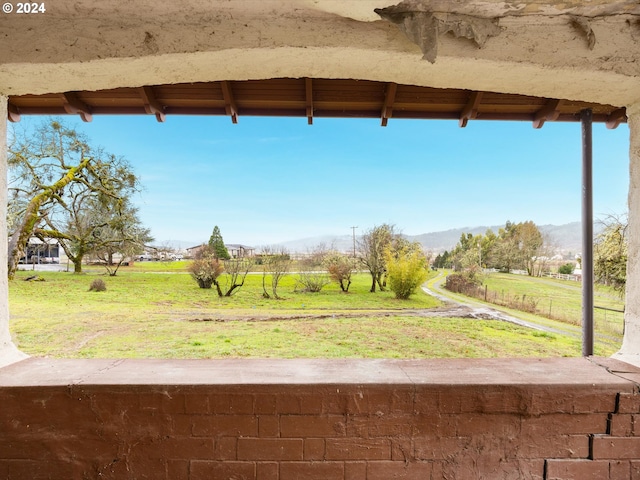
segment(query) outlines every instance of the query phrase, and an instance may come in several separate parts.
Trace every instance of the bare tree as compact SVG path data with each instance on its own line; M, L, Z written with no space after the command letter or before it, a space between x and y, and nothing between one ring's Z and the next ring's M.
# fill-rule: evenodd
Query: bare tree
M110 276L116 276L118 269L126 262L132 260L134 256L141 254L147 244L153 241L150 230L142 227L138 218L137 208L128 205L117 211L113 211L106 214L109 219L106 226L94 232L95 246L91 253L105 268Z
M299 261L298 274L296 281L296 290L300 285L303 291L315 293L321 291L323 287L330 283L330 279L323 265L323 262L328 250L325 244L321 243L312 249L307 253L306 257Z
M327 252L323 263L331 278L340 285L341 291L347 293L351 284L351 280L352 274L356 267L355 263L356 261L349 255L335 251Z
M262 248L261 254L263 274L262 278L263 294L263 298L272 298L280 299L277 290L280 282L284 276L288 273L291 262L291 258L289 252L283 247L279 248L267 246ZM270 277L270 286L271 294L267 290L267 278Z
M385 251L392 246L394 239L397 236L394 225L384 224L379 226L375 226L364 233L358 243L359 256L360 260L369 272L372 278L372 284L370 290L372 293L376 291L376 284L382 292L385 289L383 279L386 269L385 260Z
M216 286L218 294L220 297L224 296L229 297L244 285L245 280L254 262L250 259L244 258L236 258L223 261L224 269L224 275L222 275L223 280L221 282L218 277L214 282Z

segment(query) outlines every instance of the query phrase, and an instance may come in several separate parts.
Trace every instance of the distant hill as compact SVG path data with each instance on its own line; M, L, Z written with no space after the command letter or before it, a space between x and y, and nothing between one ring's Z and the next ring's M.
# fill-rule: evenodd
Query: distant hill
M493 230L496 234L500 228L504 227L504 225L499 226L488 226L466 227L437 232L427 233L413 236L407 235L406 237L411 241L416 241L421 243L425 249L430 250L435 252L439 252L453 249L459 240L462 234L470 233L474 235L480 234L484 235L487 230Z
M484 234L490 229L497 233L504 225L497 226L487 226L467 227L437 232L426 233L418 235L406 235L407 239L420 242L428 250L439 252L454 248L463 233ZM563 251L577 252L581 251L581 222L573 222L562 225L539 225L540 230L545 234L556 248ZM283 247L292 252L305 253L322 244L329 248L334 248L341 251L351 251L353 247L353 237L349 235L334 236L330 235L311 237L279 243L278 245Z
M353 250L353 236L349 235L342 235L338 236L332 235L325 235L323 236L309 237L301 239L278 243L277 245L284 247L291 252L304 253L309 252L320 245L323 245L330 249L347 252Z
M468 227L438 232L429 233L413 236L407 236L408 239L419 242L427 249L434 251L452 250L458 242L462 234L471 233L474 235L480 234L484 235L489 229L497 234L500 228L504 228L504 224L497 226L490 226ZM540 225L538 226L542 233L547 236L552 245L556 246L558 249L568 251L581 251L581 222L574 222L563 225Z

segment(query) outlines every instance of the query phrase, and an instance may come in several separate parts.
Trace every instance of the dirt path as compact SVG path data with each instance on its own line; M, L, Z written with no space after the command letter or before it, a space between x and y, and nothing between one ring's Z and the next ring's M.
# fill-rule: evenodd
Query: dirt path
M465 308L470 310L469 317L480 318L488 318L510 322L528 328L582 339L582 331L581 327L559 322L553 322L557 325L552 327L527 320L521 319L495 308L490 307L486 304L468 297L463 297L459 295L454 298L442 285L446 278L443 272L439 272L438 278L430 282L430 288L422 286L424 292L442 301L447 305L453 305L459 308ZM620 339L607 335L596 333L595 338L600 342L618 347ZM576 287L569 286L571 289Z
M232 313L216 313L216 317L194 314L192 318L183 314L183 321L202 322L221 322L242 321L249 322L312 319L346 318L407 316L412 317L447 317L462 318L495 319L495 315L485 313L460 305L449 304L440 307L425 309L396 309L374 310L345 310L337 312L317 313L289 313L259 314L251 315Z
M466 317L494 319L504 321L528 328L558 334L581 338L581 330L577 327L571 325L567 325L560 328L551 327L515 317L497 309L490 307L485 304L466 297L463 302L457 298L454 299L448 291L442 287L445 277L443 272L439 272L438 277L431 284L431 288L424 286L422 288L426 293L438 299L448 305L453 305L462 311L468 310Z

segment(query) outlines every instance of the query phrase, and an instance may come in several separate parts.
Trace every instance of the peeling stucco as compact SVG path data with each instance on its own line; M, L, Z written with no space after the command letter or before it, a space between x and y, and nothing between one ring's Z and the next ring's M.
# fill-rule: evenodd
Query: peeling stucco
M582 5L582 2L551 2L545 5L535 2L444 2L440 0L405 0L396 5L374 10L378 15L398 26L408 39L420 47L423 53L423 58L432 63L436 61L439 37L450 32L457 38L462 37L473 40L478 47L483 47L488 38L496 36L500 33L499 23L501 18L512 16L531 16L566 17L569 25L579 32L585 39L588 50L593 50L596 44L596 36L591 26L591 19L623 15L632 16L626 20L631 29L636 27L640 21L640 7L637 2L623 1L600 4Z
M462 14L419 11L408 11L403 8L390 7L390 8L375 10L381 17L397 25L406 36L420 47L423 53L423 58L434 64L437 56L439 36L451 32L456 38L463 37L474 41L478 47L482 47L489 37L495 36L500 33L499 21L497 18L493 19L476 17Z
M591 28L589 20L585 17L571 16L571 24L582 34L583 34L587 42L588 47L591 51L595 48L596 40L595 34Z

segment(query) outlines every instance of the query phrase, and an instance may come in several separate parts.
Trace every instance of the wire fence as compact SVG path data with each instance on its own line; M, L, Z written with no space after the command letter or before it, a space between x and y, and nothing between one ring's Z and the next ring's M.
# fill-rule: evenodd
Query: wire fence
M574 325L581 325L582 319L581 307L571 307L564 302L554 301L553 297L540 297L524 294L520 295L504 290L499 291L491 290L486 286L480 286L465 284L463 285L455 285L452 291L497 305L529 313ZM595 306L594 313L594 325L596 330L621 337L624 332L624 310L599 306Z

